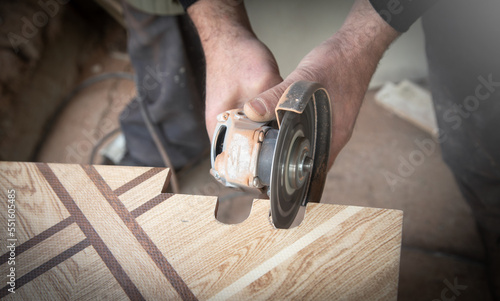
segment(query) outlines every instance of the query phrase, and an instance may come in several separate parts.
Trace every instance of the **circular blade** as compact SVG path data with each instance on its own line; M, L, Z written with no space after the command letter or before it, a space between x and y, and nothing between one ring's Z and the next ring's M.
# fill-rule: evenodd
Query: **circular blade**
M302 114L287 111L282 118L273 159L270 186L271 214L273 223L276 228L288 229L293 222L301 205L304 203L310 183L311 178L310 165L305 168L303 162L311 162L315 155L316 131L316 112L313 101L309 101Z

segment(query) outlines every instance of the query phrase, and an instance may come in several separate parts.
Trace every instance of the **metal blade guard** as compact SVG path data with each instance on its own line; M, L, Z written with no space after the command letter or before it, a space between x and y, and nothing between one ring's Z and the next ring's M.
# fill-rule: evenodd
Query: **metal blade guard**
M219 115L211 150L211 174L225 186L258 189L270 196L272 222L276 228L286 229L291 226L301 205L305 206L309 201L320 202L326 178L329 155L332 122L330 101L327 91L318 83L299 81L294 83L285 91L276 108L276 122L261 123L252 121L239 109L227 111Z

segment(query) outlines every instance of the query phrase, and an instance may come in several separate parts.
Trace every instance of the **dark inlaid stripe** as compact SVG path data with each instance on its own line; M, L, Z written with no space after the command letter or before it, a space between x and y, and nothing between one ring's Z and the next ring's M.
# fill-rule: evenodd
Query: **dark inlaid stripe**
M148 211L154 207L158 205L167 199L173 196L173 194L167 193L163 193L159 195L148 201L137 208L131 211L132 216L135 218L139 217L139 216Z
M75 219L76 222L82 231L90 241L94 248L127 295L132 300L145 300L136 286L131 280L117 260L85 216L66 189L47 164L43 163L36 163L36 165L45 178L66 208Z
M38 267L21 277L15 280L15 290L17 290L24 285L29 282L53 268L84 249L90 245L90 239L85 239L80 242L44 263ZM7 290L10 288L10 285L5 285L0 291L0 298L2 298L11 293Z
M75 222L74 218L75 217L71 216L42 232L27 241L16 247L16 256L18 256L22 253L55 234L63 230L67 227ZM7 262L9 257L9 251L0 257L0 265L1 265Z
M130 190L138 185L142 183L164 170L164 168L151 168L151 169L135 178L132 180L126 183L115 190L114 191L117 196L119 196ZM167 176L166 183L168 183L169 179L168 180L169 176Z
M198 300L187 285L163 255L161 252L151 239L137 222L133 216L122 203L93 166L82 166L82 167L99 190L123 221L155 263L184 301L185 300Z

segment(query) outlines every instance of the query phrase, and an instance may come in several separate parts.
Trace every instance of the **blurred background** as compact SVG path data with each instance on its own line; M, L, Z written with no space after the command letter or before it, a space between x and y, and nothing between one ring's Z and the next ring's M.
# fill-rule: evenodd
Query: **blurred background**
M385 95L377 94L387 82L412 81L405 94L418 99L429 97L426 88L427 67L421 24L417 23L394 43L381 62L371 84L359 116L352 139L340 154L329 174L322 202L328 203L399 209L404 211L404 220L399 289L399 300L430 300L439 299L447 281L467 286L457 300L490 300L487 287L483 251L470 210L459 192L452 175L442 160L438 144L415 163L413 159L423 141L435 141L430 124L419 124L408 112L401 114L396 105L380 106ZM117 76L98 77L111 72L133 73L126 47L126 30L122 22L120 1L75 1L58 5L58 11L45 20L36 18L41 9L36 0L0 1L0 160L75 163L102 163L98 150L108 146L119 136L119 114L135 94L134 82ZM255 33L275 54L283 77L292 71L304 55L339 29L353 1L253 0L245 2ZM183 193L218 195L224 193L208 174L209 164L208 159L181 174ZM12 44L23 43L23 47L18 49Z

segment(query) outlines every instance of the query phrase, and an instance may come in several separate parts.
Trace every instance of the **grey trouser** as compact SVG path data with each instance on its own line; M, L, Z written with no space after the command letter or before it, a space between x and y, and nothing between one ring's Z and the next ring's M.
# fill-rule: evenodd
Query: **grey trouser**
M480 226L500 234L500 16L500 0L442 0L424 15L423 20L429 69L429 77L440 134L439 138L444 160L451 169L464 196L470 205Z
M136 75L137 95L144 100L154 123L163 137L165 144L166 150L176 170L199 158L209 149L209 141L205 126L204 115L203 79L205 75L204 68L205 64L201 45L196 32L187 16L156 16L139 11L124 2L124 12L128 33L128 50ZM122 130L126 138L127 154L120 164L127 165L165 166L143 120L137 99L133 99L120 116Z

